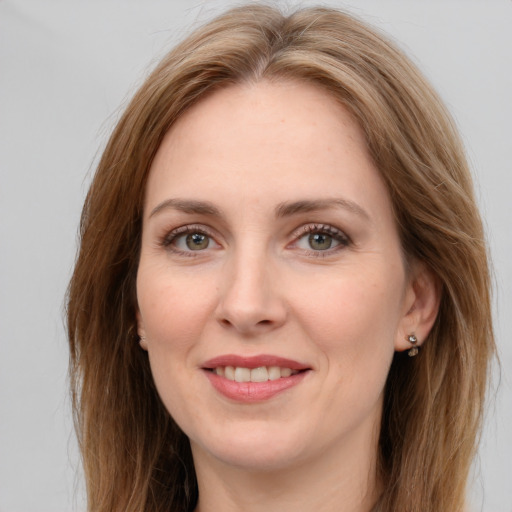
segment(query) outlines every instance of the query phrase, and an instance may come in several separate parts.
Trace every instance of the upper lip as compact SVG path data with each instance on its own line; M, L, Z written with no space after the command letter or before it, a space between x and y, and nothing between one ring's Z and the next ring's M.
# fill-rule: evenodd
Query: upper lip
M253 356L244 356L232 354L228 354L215 357L201 364L203 369L213 369L219 367L229 366L247 368L251 369L265 366L268 367L274 366L284 368L289 368L293 370L306 370L310 368L308 365L289 359L278 356L265 354Z

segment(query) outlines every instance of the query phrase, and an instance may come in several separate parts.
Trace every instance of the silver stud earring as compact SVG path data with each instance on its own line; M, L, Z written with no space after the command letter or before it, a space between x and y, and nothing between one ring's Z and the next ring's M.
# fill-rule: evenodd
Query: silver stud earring
M408 353L409 357L413 357L417 355L420 349L416 346L414 346L409 349ZM417 337L413 334L411 334L407 336L407 341L413 345L416 345L418 341Z

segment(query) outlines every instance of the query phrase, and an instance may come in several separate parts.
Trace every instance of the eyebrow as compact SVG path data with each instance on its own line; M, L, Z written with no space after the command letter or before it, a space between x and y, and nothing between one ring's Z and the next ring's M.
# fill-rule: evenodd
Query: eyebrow
M275 212L277 218L288 217L299 213L303 213L326 210L332 208L339 208L344 209L361 217L366 220L370 220L369 214L355 202L340 198L330 198L328 199L302 200L290 202L285 202L281 203L276 207ZM209 215L219 217L223 217L222 213L213 203L206 201L202 201L170 198L157 205L151 212L149 216L150 218L156 215L163 210L172 209L191 214Z
M157 205L151 212L149 216L150 218L164 210L171 209L177 210L185 213L194 214L211 215L221 217L222 215L221 211L212 203L206 201L202 201L178 199L168 199Z
M359 216L366 220L370 220L370 216L363 208L353 201L341 198L331 198L327 199L303 200L292 202L286 202L279 204L276 208L276 217L285 217L300 213L305 213L315 211L319 211L334 208L340 208L346 210Z

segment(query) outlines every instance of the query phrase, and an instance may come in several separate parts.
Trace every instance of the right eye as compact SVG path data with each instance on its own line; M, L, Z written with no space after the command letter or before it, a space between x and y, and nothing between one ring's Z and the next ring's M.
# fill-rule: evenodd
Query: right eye
M190 256L205 250L219 247L212 236L203 227L191 225L192 226L182 226L168 233L163 241L163 246L178 254Z

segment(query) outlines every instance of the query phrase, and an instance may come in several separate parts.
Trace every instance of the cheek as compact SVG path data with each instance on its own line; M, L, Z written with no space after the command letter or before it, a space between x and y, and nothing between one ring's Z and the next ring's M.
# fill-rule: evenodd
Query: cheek
M332 277L321 286L317 286L297 306L301 312L298 316L301 320L305 331L323 353L328 364L342 380L350 379L375 378L380 382L385 379L394 350L394 343L401 316L403 273L400 268L392 269L388 267L387 272L360 272L334 279ZM295 297L300 297L298 292Z
M324 330L328 338L336 337L336 333L341 334L345 333L360 334L379 331L380 336L385 338L395 330L400 316L401 304L401 290L400 281L394 286L386 282L382 282L382 276L378 275L373 276L369 275L366 279L358 276L347 277L337 280L332 279L323 290L318 290L307 294L306 301L303 305L303 309L311 320L311 324L317 325L319 329Z
M198 338L199 334L210 317L214 301L216 287L213 280L192 279L184 273L174 272L166 268L145 267L141 264L137 278L137 295L140 317L150 345L150 350L182 351L190 347Z
M195 282L182 273L172 272L164 265L146 265L142 259L137 278L137 295L139 310L139 321L144 329L148 344L148 355L154 382L163 403L178 424L185 426L189 404L197 403L196 392L193 387L184 384L192 381L194 366L190 363L194 359L193 355L203 334L205 326L211 316L212 295L215 291L215 286L208 288L199 286L201 281Z

